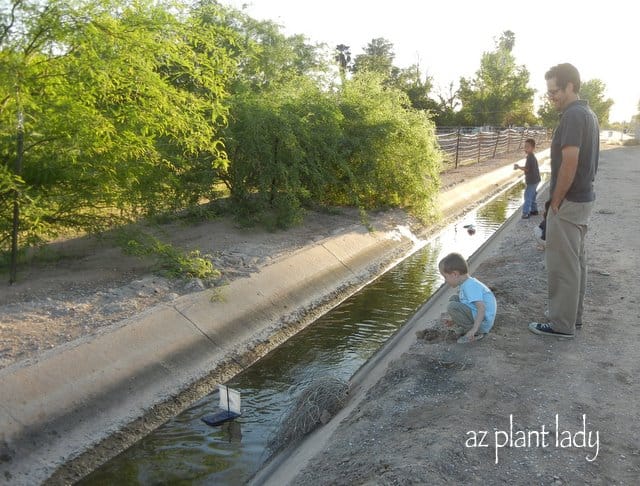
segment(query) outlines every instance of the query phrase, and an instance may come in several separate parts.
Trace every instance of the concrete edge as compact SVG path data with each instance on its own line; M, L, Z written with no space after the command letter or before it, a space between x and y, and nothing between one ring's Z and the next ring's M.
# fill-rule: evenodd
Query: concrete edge
M113 327L106 332L62 346L42 356L38 361L17 363L0 371L0 450L3 462L11 460L12 484L31 484L45 480L61 465L146 413L155 405L169 399L223 363L240 357L257 343L266 340L289 320L297 318L296 310L312 308L347 283L354 291L380 272L381 262L388 263L410 253L411 241L396 230L374 234L361 230L326 240L280 260L248 278L236 280L224 289L224 299L213 302L208 292L185 296L171 305L162 305ZM459 212L480 196L495 192L500 185L518 176L509 165L457 186L441 195L443 213Z

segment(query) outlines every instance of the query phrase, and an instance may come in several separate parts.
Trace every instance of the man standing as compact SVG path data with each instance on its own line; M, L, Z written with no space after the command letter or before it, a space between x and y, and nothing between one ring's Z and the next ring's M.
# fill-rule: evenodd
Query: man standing
M529 323L529 329L536 334L567 338L574 337L576 327L581 327L587 271L585 248L585 238L595 199L593 184L599 161L599 126L596 116L585 101L579 98L580 78L578 70L571 64L565 63L552 67L545 75L548 97L562 115L553 136L551 147L550 205L547 216L546 237L546 260L549 304L548 309L548 323Z

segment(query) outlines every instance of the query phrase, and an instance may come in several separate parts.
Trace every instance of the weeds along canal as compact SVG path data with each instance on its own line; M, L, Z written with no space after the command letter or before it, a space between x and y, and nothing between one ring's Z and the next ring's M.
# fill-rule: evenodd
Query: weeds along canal
M501 226L521 206L524 184L517 183L448 226L427 241L422 241L420 249L225 384L242 393L242 417L221 426L209 427L200 418L217 410L218 400L214 394L205 397L105 464L78 483L84 485L182 484L211 485L235 485L245 483L269 456L268 445L295 399L316 379L329 376L347 380L391 337L442 284L436 263L445 254L455 250L468 257L497 231Z

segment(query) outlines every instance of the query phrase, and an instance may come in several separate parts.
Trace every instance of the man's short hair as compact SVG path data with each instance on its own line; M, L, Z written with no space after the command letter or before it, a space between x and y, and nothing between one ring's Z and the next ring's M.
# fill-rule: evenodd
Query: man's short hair
M536 143L534 138L529 138L525 140L525 143L531 145L532 148L535 148Z
M567 86L568 83L572 83L574 93L578 94L581 86L580 75L577 69L571 63L562 63L550 68L545 75L545 80L555 78L556 84L559 88L564 90Z

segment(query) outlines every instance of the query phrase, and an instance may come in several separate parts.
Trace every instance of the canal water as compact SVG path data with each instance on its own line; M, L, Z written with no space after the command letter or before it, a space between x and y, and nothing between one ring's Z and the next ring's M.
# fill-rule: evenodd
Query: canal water
M438 260L447 253L456 251L468 257L498 229L521 204L524 184L518 183L482 206L468 213L427 241L421 242L422 248L333 309L228 382L229 386L242 393L242 417L218 427L210 427L201 421L202 417L217 410L217 394L207 396L92 473L79 483L85 485L182 485L236 485L245 483L268 457L267 446L294 400L314 379L331 376L347 380L403 325L443 282L437 268ZM472 225L476 233L470 234L467 225Z

